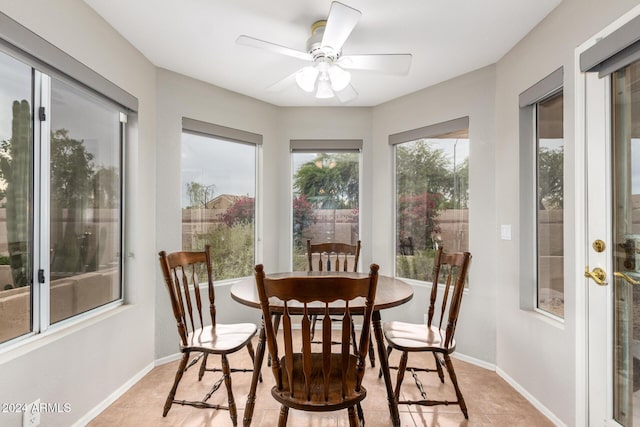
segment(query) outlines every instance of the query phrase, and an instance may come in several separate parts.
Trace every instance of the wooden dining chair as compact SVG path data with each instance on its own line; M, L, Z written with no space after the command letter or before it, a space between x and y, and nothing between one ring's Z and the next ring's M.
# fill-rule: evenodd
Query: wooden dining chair
M356 272L357 270L361 247L361 242L359 239L355 245L343 243L322 243L312 244L311 240L307 240L307 253L308 267L309 271L314 271L314 259L316 267L315 270L320 271L351 271ZM351 268L348 267L351 263Z
M263 316L268 348L272 361L272 369L276 383L272 389L272 395L281 405L278 426L286 426L289 408L305 411L322 412L348 409L350 427L364 425L364 416L360 404L367 394L362 384L370 337L370 327L378 276L378 265L372 264L368 275L359 277L331 276L310 276L271 278L265 275L262 264L255 267L255 277ZM363 332L360 337L359 353L351 354L350 335L351 315L348 304L356 298L362 298L365 302ZM321 352L311 352L311 313L314 309L324 313ZM333 352L329 314L342 316L342 327L340 351ZM282 316L284 354L281 358L273 317L276 312ZM294 344L292 330L292 315L301 318L301 346Z
M257 332L257 326L251 323L231 324L226 325L217 323L213 279L209 245L201 252L174 252L168 254L164 251L159 252L159 259L175 318L180 339L180 350L183 354L176 373L174 382L164 405L163 416L167 415L173 403L201 408L223 409L229 411L233 425L237 425L237 410L232 390L231 372L252 372L252 369L230 369L227 355L246 347L253 362L254 352L251 340ZM205 372L222 372L222 376L212 387L202 400L198 401L175 400L176 391L184 372L200 360L202 360L199 370L199 380L201 380ZM206 402L220 387L224 381L228 398L228 407ZM200 275L204 276L207 285L208 303L204 308L200 294ZM221 355L221 368L207 368L208 355ZM205 324L203 313L208 309L211 324ZM186 366L192 353L197 356Z
M428 312L427 324L414 324L395 321L383 323L383 332L388 344L387 350L388 354L394 349L402 351L399 365L391 368L397 369L397 380L394 392L395 398L395 404L412 404L424 406L445 405L458 404L465 418L468 419L467 407L459 387L453 365L449 355L455 351L456 345L454 338L463 292L471 258L471 254L467 252L456 252L446 253L441 246L436 253L432 278L432 287ZM428 398L416 372L437 372L441 382L444 383L443 365L446 369L456 392L457 401L433 400ZM416 401L406 400L400 400L400 388L407 370L411 372L422 398ZM434 357L436 369L420 367L407 367L408 357L408 352L431 352ZM438 293L439 285L444 285L442 298L438 301ZM434 321L434 317L437 312L439 320ZM443 330L443 321L445 325Z
M307 249L308 271L314 271L314 259L317 271L350 271L357 272L358 263L361 247L361 240L357 241L356 245L328 242L316 244L311 244L311 240L307 239ZM357 347L355 333L355 329L352 329L352 344L354 347L354 354L357 353ZM312 316L312 340L314 339L317 316ZM351 258L352 268L347 269Z
M361 248L361 242L359 239L355 245L340 243L324 243L312 244L311 240L307 240L307 249L308 271L350 271L357 272L358 264ZM352 344L355 355L357 352L357 341L355 333L355 325L352 323ZM373 346L369 347L369 358L372 367L375 367L375 352ZM317 315L312 317L312 342L314 339L317 320ZM334 319L338 321L341 319Z

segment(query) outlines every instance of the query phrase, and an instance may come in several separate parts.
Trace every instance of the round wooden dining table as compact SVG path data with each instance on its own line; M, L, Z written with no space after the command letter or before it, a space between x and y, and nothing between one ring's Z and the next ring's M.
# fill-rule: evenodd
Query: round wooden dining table
M413 295L413 287L402 280L389 276L379 275L377 284L372 321L379 360L386 388L389 408L394 427L400 426L398 407L395 401L391 380L387 354L382 333L380 311L401 305L412 299ZM244 415L243 425L246 427L250 426L255 404L257 385L264 357L266 336L263 324L260 329L259 340L256 350L252 379ZM255 278L251 276L243 279L232 285L230 292L232 297L236 302L253 308L260 309L260 303ZM352 277L369 277L367 273L313 271L315 272L291 272L267 274L268 277L294 277L327 276L338 275ZM353 300L350 304L350 310L355 313L364 312L364 301ZM290 312L295 313L295 306L289 306ZM313 309L308 313L313 315Z

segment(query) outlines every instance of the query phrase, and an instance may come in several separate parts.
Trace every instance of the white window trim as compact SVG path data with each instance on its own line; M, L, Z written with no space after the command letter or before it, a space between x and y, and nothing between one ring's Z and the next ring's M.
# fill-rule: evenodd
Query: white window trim
M520 309L534 312L560 323L564 323L565 319L549 312L538 308L537 245L537 220L536 207L537 187L536 176L537 172L536 131L536 104L555 95L563 90L563 67L560 67L523 92L519 96L519 143L520 151L519 158L520 198L519 202L520 210L520 278L519 282L520 298Z

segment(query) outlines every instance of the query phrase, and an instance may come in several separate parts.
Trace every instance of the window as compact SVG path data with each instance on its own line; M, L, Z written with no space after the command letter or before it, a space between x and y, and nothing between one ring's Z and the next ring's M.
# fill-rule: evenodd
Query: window
M0 52L0 220L0 343L44 331L52 325L110 303L122 301L122 245L123 225L122 216L123 198L122 153L127 109L81 84L72 78L48 69L46 65L33 63L19 52L7 48Z
M441 244L449 251L468 251L469 245L468 227L469 219L469 146L468 117L458 119L389 136L395 151L395 274L400 277L424 281L430 281L435 251Z
M521 308L534 309L559 318L564 318L564 221L563 217L564 191L563 165L564 161L562 69L559 69L520 95L521 189L521 224L522 230L521 255L522 259Z
M292 203L293 267L294 271L306 271L308 267L306 255L306 240L310 239L314 243L332 242L354 244L359 240L359 190L360 152L362 140L291 140L292 158Z
M564 185L563 174L564 146L562 125L563 121L563 96L561 92L536 103L537 119L536 146L537 202L537 307L541 310L552 313L560 317L564 317L563 230L563 191Z
M211 246L212 264L214 276L218 281L251 275L255 260L256 176L257 146L255 142L249 142L257 135L189 119L183 119L182 150L182 250L202 250L207 243Z
M49 198L50 218L43 228L48 226L50 231L50 321L53 323L121 298L120 272L122 236L121 192L121 141L122 127L120 109L115 105L102 100L75 86L53 78L51 84L50 189Z
M32 72L31 67L5 54L0 53L0 110L0 140L1 147L0 170L2 174L2 202L0 202L0 212L4 213L0 219L0 316L0 343L31 332L32 304L32 281L33 259L32 223L33 201L32 176L33 154L31 113L32 109ZM6 315L12 311L11 317Z

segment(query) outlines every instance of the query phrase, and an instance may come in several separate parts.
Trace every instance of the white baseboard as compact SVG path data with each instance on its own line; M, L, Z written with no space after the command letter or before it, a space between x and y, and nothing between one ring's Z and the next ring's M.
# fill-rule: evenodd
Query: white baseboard
M555 425L559 427L568 427L558 417L532 395L524 388L512 378L501 369L496 367L496 373L524 397L537 409L549 419Z
M501 369L494 364L469 356L456 352L451 355L452 356L452 357L471 364L490 370L495 372L534 406L538 410L550 420L555 425L559 427L568 427L552 412L525 389Z
M153 369L155 363L151 363L146 366L121 386L112 393L105 399L93 408L76 422L72 427L81 427L85 426L113 403L128 390L139 381L148 373Z
M178 352L161 358L154 361L154 365L155 367L159 366L178 360L182 357L182 352Z
M451 357L474 365L491 371L496 371L496 365L464 354L458 352L454 352Z

